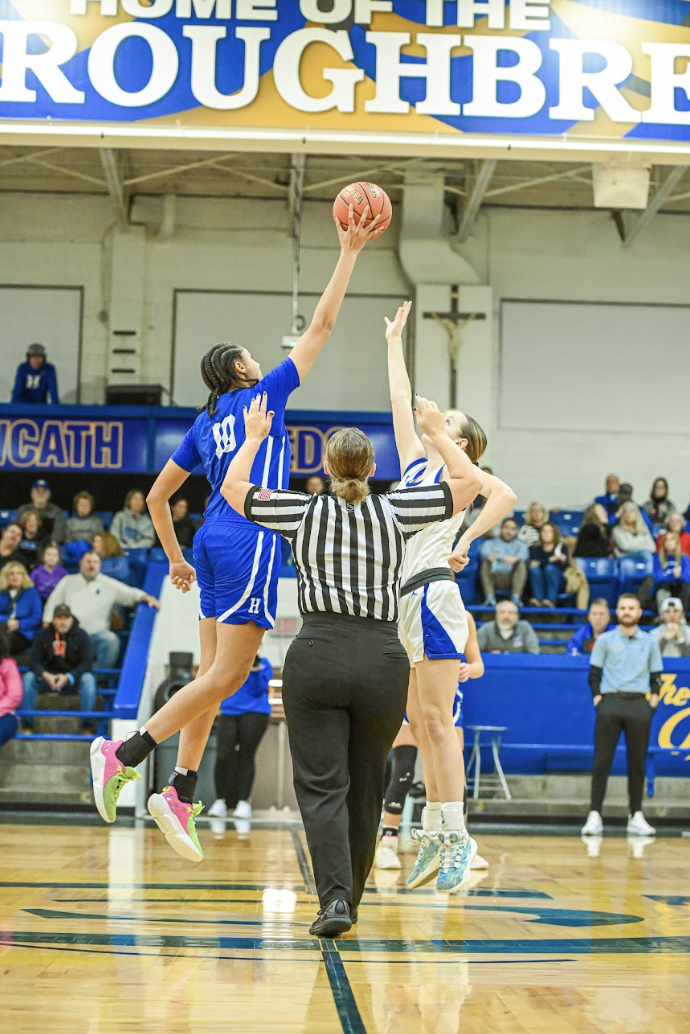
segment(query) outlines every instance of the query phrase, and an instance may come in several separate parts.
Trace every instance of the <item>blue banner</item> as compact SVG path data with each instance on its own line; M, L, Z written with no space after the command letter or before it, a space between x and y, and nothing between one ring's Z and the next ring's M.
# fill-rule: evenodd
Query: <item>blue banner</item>
M0 119L88 125L121 124L160 136L207 128L222 138L224 131L286 141L290 130L327 131L332 139L355 132L390 137L394 148L417 137L451 144L461 134L549 137L560 146L569 138L582 146L605 139L612 149L635 140L688 141L690 137L690 77L686 69L688 55L687 3L675 0L519 0L472 3L465 0L333 0L326 12L316 0L1 0L0 39L3 49Z
M46 406L42 410L16 405L0 405L0 470L118 472L154 474L160 471L177 447L198 414L195 409L162 407ZM395 481L400 473L390 414L360 413L314 413L289 410L286 418L292 445L292 473L298 477L322 472L325 447L330 436L342 426L358 426L372 439L377 466L376 478Z

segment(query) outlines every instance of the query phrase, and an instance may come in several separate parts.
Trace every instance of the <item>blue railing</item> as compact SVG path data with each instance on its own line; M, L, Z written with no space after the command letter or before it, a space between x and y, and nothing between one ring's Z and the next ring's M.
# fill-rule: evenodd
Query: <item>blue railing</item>
M125 719L136 719L146 671L151 638L157 611L143 603L138 606L132 627L113 706L112 718ZM152 562L148 566L143 588L147 594L158 597L168 570L168 563Z

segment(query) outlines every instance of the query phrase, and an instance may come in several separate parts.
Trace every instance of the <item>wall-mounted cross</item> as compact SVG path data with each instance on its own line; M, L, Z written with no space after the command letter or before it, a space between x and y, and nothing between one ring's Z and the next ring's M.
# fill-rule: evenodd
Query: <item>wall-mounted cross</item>
M448 336L448 345L450 364L450 402L451 408L457 408L457 370L462 331L467 324L474 320L485 320L487 315L483 312L471 313L462 313L459 308L459 284L451 285L451 301L450 312L423 312L423 318L432 319L445 329Z

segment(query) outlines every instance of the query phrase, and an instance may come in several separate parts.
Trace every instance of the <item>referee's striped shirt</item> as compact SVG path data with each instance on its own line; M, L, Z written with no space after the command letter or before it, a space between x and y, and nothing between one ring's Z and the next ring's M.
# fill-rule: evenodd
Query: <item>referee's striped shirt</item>
M312 496L293 491L252 486L245 499L245 516L251 521L280 533L291 542L298 576L298 600L301 613L334 612L387 621L398 621L399 579L406 541L432 523L450 518L453 514L452 494L447 483L397 489L385 495L370 495L359 503L353 504L331 495Z

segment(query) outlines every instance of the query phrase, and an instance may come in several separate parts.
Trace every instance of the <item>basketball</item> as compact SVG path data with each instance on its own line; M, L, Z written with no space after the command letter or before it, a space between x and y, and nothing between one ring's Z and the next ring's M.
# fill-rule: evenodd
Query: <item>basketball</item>
M377 227L381 232L389 226L392 216L392 204L387 194L382 188L375 184L367 182L355 182L342 189L337 196L334 202L333 211L342 228L346 229L348 225L348 215L349 205L353 206L355 220L358 224L365 208L369 205L370 213L367 223L376 216L380 216Z

